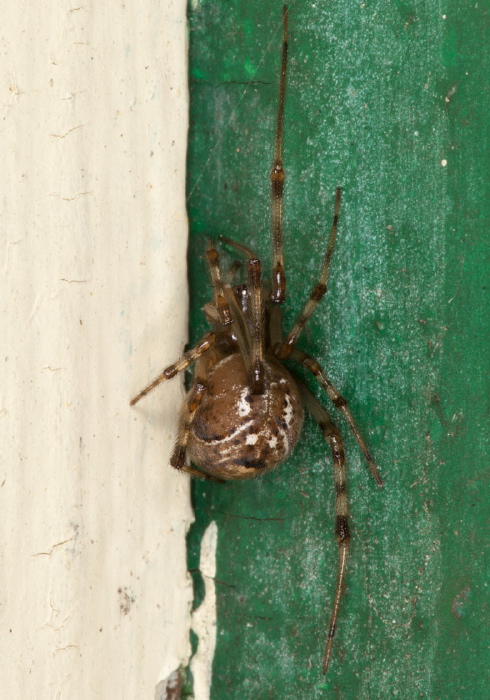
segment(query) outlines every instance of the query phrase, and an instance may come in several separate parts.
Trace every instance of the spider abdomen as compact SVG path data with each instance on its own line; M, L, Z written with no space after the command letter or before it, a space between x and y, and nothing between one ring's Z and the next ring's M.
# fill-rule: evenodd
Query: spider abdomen
M300 435L304 412L300 394L295 381L287 369L274 358L266 356L264 363L264 393L255 395L251 393L246 368L241 355L237 353L224 357L209 370L207 377L207 390L193 420L188 443L188 453L192 462L206 473L226 480L249 479L272 469L291 453Z

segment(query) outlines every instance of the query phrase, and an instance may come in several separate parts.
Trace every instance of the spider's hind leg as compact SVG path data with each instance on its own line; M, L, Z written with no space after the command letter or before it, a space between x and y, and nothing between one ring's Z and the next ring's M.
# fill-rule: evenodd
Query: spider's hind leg
M307 387L298 381L299 388L306 406L318 424L332 451L336 498L335 504L336 522L335 531L339 548L339 559L337 581L326 645L323 668L325 674L329 664L334 637L336 629L342 594L349 548L350 536L348 522L348 506L346 492L345 462L343 445L340 432L331 419L328 413L311 393Z
M326 392L333 403L344 416L351 429L358 444L370 468L372 474L376 481L379 487L383 487L383 482L376 465L359 430L345 399L330 381L321 367L313 358L300 350L294 349L289 356L308 369L313 375Z

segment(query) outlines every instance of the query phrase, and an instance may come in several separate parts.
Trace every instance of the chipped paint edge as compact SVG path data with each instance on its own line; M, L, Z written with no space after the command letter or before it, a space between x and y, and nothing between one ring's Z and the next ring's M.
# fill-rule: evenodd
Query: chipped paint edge
M203 601L197 610L192 615L192 628L199 639L197 652L192 659L190 666L194 679L194 686L195 700L209 700L210 696L212 677L212 667L216 645L217 625L216 588L215 584L216 570L216 560L218 537L218 530L216 521L212 521L205 531L201 542L200 563L200 570L204 580L205 592Z

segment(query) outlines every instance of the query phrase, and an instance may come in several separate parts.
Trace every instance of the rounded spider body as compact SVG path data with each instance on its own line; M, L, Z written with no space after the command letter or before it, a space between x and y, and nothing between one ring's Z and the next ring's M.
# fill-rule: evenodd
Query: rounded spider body
M237 353L224 357L208 370L206 381L207 389L192 422L187 449L191 461L207 474L226 480L250 479L274 468L291 453L298 440L303 423L304 409L296 382L286 368L272 356L264 358L264 392L260 394L251 394L249 377L242 356Z

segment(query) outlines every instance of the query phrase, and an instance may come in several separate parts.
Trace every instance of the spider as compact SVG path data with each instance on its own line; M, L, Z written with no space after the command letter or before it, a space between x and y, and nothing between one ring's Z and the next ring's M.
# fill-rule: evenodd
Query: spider
M246 259L247 281L243 284L232 284L241 263L237 260L224 275L219 264L219 254L211 242L205 251L213 288L213 300L205 305L204 312L213 329L204 335L197 345L168 367L130 401L132 406L156 387L194 364L193 381L182 408L177 440L170 461L171 466L192 476L218 482L255 478L275 468L290 455L301 434L305 406L316 421L331 449L335 484L336 535L339 548L338 575L324 658L323 673L328 669L341 601L350 541L346 487L344 450L341 435L328 413L305 385L288 371L281 361L288 359L299 363L312 374L347 421L378 485L383 485L377 468L359 431L346 401L313 358L296 347L297 340L326 291L331 259L336 236L341 199L341 188L336 189L333 220L327 250L318 281L289 333L284 337L282 330L282 306L286 297L286 278L283 255L283 196L285 177L282 161L282 150L288 43L288 8L284 5L281 73L273 165L270 176L271 188L273 252L272 289L262 282L260 260L245 246L224 238L220 239L239 252Z

